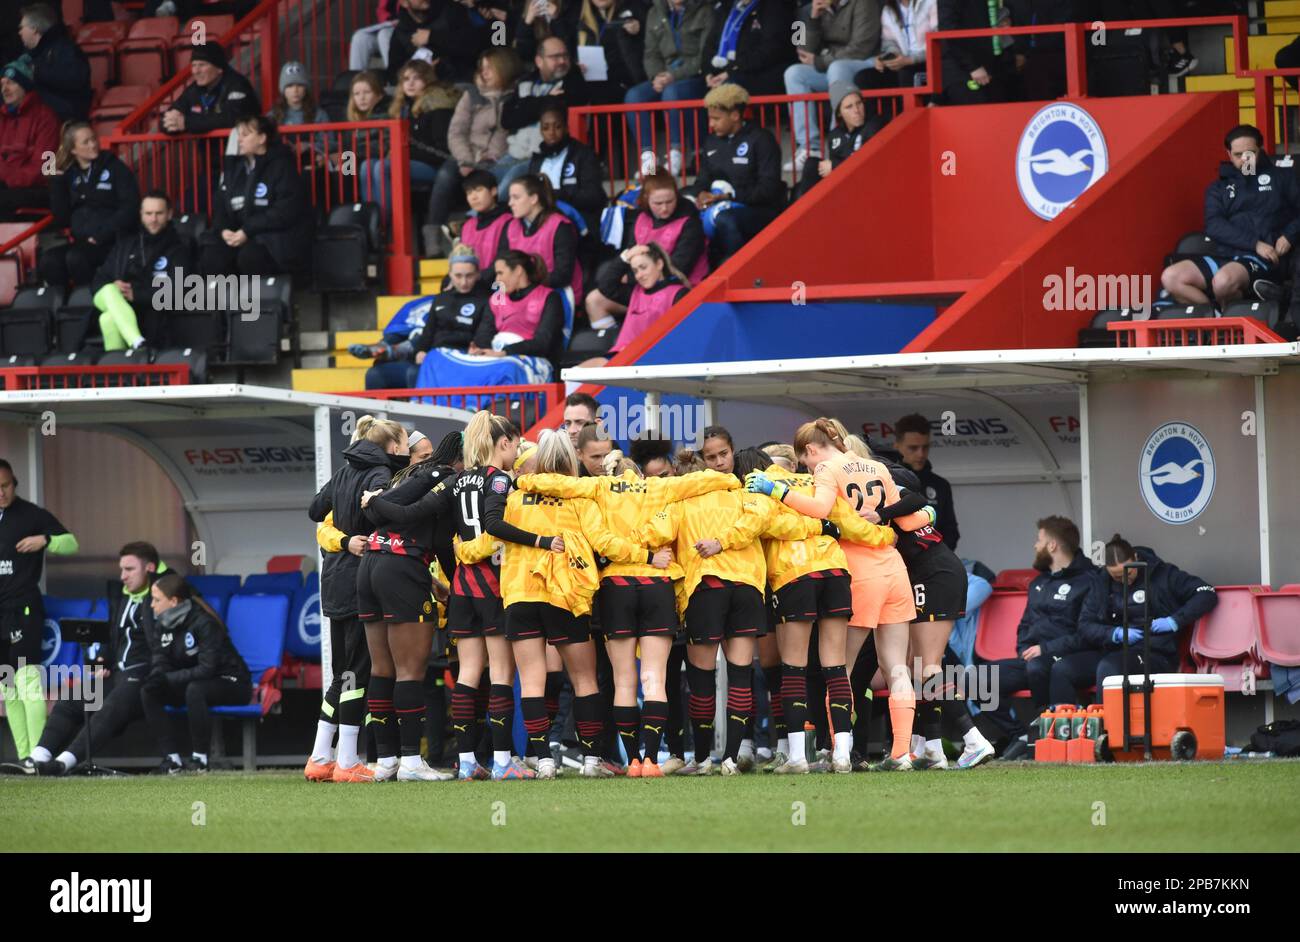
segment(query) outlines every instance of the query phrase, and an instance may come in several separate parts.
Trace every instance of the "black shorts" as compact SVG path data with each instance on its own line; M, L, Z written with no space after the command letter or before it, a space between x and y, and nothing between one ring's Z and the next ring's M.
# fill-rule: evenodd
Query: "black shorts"
M1241 253L1236 255L1223 257L1199 256L1191 260L1204 277L1208 291L1212 283L1214 275L1226 265L1232 262L1236 262L1245 268L1249 276L1248 291L1253 294L1257 282L1264 281L1281 282L1287 280L1287 273L1281 265L1274 265L1252 253Z
M544 637L549 644L558 645L580 643L591 640L589 616L576 616L565 610L542 602L518 602L505 608L505 632L507 639L512 642Z
M912 585L917 616L912 623L955 620L965 614L968 580L965 568L958 565L944 565L929 567L918 567L917 572L909 571L909 581Z
M20 602L9 603L0 610L0 664L17 669L20 661L27 665L39 666L43 663L42 637L44 626L44 611L42 599L38 595L28 603Z
M654 635L673 636L678 627L674 586L668 578L649 583L625 585L607 579L602 582L594 600L593 617L598 617L604 637L613 639Z
M782 587L776 594L777 600L778 621L782 623L795 621L804 622L825 618L852 618L852 601L851 578L846 571L837 569L804 575Z
M358 600L358 619L364 623L385 622L389 623L432 622L437 623L437 611L432 595L432 578L427 565L420 558L395 554L366 552L362 557L358 572L357 594Z
M757 636L766 622L763 595L754 586L738 583L725 583L719 587L700 586L691 594L685 614L688 641L693 644L718 643L725 638L744 636Z
M452 593L448 600L447 623L449 635L453 638L469 638L505 635L503 604L500 597L493 595L478 597Z

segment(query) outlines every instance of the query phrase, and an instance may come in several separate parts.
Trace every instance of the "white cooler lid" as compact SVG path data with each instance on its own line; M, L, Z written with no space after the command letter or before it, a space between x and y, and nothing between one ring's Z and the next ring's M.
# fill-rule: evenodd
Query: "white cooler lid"
M1156 687L1182 687L1205 686L1221 687L1225 685L1222 676L1215 674L1158 673L1150 675ZM1112 675L1103 679L1103 690L1122 688L1123 675ZM1130 674L1129 681L1131 686L1143 683L1146 675L1136 675Z

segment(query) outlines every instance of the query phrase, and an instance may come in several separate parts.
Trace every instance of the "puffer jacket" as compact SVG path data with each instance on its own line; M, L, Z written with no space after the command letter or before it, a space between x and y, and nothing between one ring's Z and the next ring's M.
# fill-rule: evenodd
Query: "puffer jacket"
M502 110L513 94L513 91L484 91L476 85L466 91L457 104L448 131L448 143L452 155L462 167L474 167L487 168L507 152L508 133L502 123Z

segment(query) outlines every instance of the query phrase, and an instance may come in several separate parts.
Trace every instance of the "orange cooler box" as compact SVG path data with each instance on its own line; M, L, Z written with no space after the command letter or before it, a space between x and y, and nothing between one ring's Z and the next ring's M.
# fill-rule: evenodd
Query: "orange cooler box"
M1225 745L1224 682L1218 674L1152 674L1151 702L1153 717L1151 729L1152 756L1156 759L1223 759ZM1140 740L1135 749L1123 753L1123 695L1121 674L1103 679L1103 702L1108 743L1116 761L1141 761L1144 757L1140 739L1146 728L1141 689L1130 690L1130 733ZM1135 688L1144 681L1143 675L1130 675L1130 686Z

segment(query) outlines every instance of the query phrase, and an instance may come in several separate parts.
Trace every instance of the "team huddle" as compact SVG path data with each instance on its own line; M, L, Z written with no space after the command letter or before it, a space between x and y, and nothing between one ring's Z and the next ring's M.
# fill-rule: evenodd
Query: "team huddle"
M936 683L953 623L966 609L967 571L934 527L935 514L911 470L878 457L834 418L800 425L793 441L737 450L726 428L705 428L701 450L672 456L668 441L635 441L625 459L597 423L542 434L533 446L508 419L481 411L438 445L390 420L362 417L338 471L311 503L322 552L322 612L330 621L332 672L305 775L311 781L353 782L555 778L561 769L551 743L565 677L572 688L572 715L583 777L712 773L720 648L726 665L725 733L720 772L731 776L756 769L754 664L757 657L770 695L774 747L765 768L774 774L948 768L941 737L945 722L965 740L957 768L972 768L992 758L995 750L973 725L965 703ZM426 666L444 617L457 665L450 710L459 760L455 774L431 767L422 756ZM887 685L891 736L882 762L867 766L865 737L877 666ZM373 733L377 763L362 762L357 743L365 721ZM516 675L527 748L516 756L514 737ZM809 723L825 730L829 754L809 754ZM694 759L685 760L685 724L694 736Z

